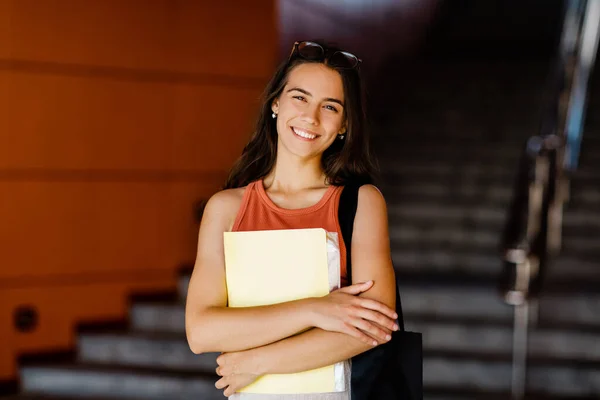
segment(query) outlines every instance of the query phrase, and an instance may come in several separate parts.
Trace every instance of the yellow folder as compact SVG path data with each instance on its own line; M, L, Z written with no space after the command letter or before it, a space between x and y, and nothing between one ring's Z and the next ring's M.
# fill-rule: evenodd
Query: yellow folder
M229 307L248 307L274 304L311 297L322 297L329 293L327 249L327 239L325 229L308 229L274 230L224 233L225 263ZM335 391L334 365L309 371L292 374L281 374L265 375L240 392L270 394L319 393Z

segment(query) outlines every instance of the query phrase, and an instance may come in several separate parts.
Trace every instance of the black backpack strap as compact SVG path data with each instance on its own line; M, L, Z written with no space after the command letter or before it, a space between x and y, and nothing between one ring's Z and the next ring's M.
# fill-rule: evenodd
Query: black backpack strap
M340 196L338 211L338 218L342 235L346 249L346 268L348 280L352 284L352 273L351 250L352 237L354 224L358 201L358 194L361 184L349 184L344 187ZM401 301L398 285L396 285L396 311L398 315L398 321L400 330L405 330Z
M349 184L344 187L340 196L338 211L338 218L343 239L346 249L346 268L348 281L352 283L351 243L352 239L354 222L357 208L358 198L358 192L361 185L353 184Z

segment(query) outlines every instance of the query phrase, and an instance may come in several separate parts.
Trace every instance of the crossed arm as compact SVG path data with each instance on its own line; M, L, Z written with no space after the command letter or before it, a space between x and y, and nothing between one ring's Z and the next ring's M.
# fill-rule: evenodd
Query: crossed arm
M228 199L224 196L211 204L212 198L207 205L199 236L199 249L196 267L192 276L186 310L186 333L193 352L219 351L225 353L218 358L219 367L217 371L223 377L216 386L226 388L225 395L231 394L263 374L300 372L346 360L373 347L373 338L390 333L389 314L395 307L395 279L391 261L386 206L382 195L375 187L367 185L360 188L352 242L353 282L373 281L371 284L355 285L349 288L352 296L347 293L320 299L309 299L269 306L243 309L226 309L226 290L224 284L215 286L215 282L224 282L222 240L215 240L214 233L223 227L226 221ZM333 319L349 313L353 313L351 324ZM355 296L364 299L373 309L358 307ZM381 324L369 324L366 320L379 320Z

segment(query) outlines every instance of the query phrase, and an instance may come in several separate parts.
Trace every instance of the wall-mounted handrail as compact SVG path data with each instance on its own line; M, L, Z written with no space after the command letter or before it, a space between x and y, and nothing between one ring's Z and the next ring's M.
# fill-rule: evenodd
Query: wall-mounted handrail
M503 299L515 307L513 349L512 399L524 399L526 390L527 339L530 323L537 318L537 300L549 261L559 253L561 245L563 205L568 201L570 173L577 167L580 151L589 77L594 65L600 34L600 0L571 0L566 2L566 10L556 70L551 75L539 134L528 139L524 150L517 177L513 199L502 239L502 251L503 267L500 282Z

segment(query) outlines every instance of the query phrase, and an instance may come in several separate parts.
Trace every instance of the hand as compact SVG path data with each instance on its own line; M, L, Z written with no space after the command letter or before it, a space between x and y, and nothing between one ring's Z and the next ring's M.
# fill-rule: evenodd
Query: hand
M224 353L217 358L217 366L216 373L223 378L217 381L215 385L216 389L225 389L224 394L227 398L257 380L261 376L257 371L256 361L252 355L252 350L238 352Z
M332 292L328 295L314 300L315 326L324 330L345 333L374 346L389 341L391 332L399 329L396 323L397 313L384 304L375 300L357 297L360 293L368 291L372 287L373 281L355 284Z
M238 391L249 385L255 381L259 378L259 376L250 374L239 374L223 377L216 382L215 387L218 389L225 389L223 393L225 397L230 397Z

